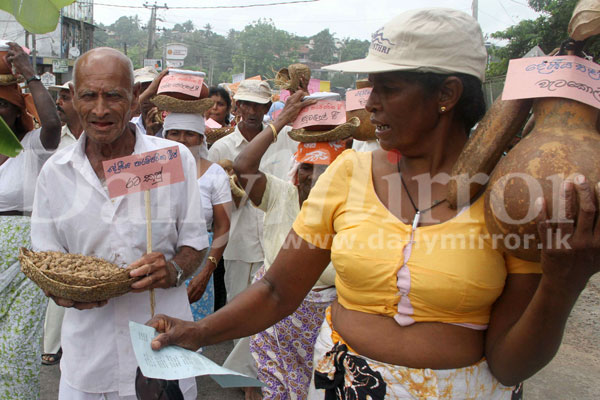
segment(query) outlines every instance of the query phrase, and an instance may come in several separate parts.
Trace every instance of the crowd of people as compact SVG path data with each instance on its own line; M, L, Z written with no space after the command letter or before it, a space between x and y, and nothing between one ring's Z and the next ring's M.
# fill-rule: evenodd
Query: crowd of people
M591 276L600 269L600 190L579 177L563 185L564 196L585 212L573 224L569 250L555 248L542 240L541 262L529 262L508 255L487 243L474 249L446 248L435 236L486 233L482 195L460 210L452 209L446 200L447 184L432 179L425 189L418 177L450 173L472 129L485 112L482 84L487 56L479 23L463 12L449 9L427 9L404 12L375 33L367 58L325 67L330 70L368 74L372 90L366 105L379 140L361 144L348 138L325 141L293 140L290 127L300 112L317 101L309 97L305 80L273 114L274 93L268 81L244 80L233 94L221 85L208 90L213 105L203 110L163 113L152 101L165 74L146 68L134 71L131 60L117 50L97 47L77 58L70 83L49 88L57 93L55 102L33 70L25 51L12 42L6 59L24 80L30 94L24 94L16 81L0 87L0 114L25 148L16 158L0 157L0 232L3 236L0 275L0 399L38 399L40 364L61 364L59 400L136 399L136 361L129 336L129 321L149 324L159 332L151 346L156 350L173 344L192 350L229 340L236 343L224 366L264 381L265 388L244 388L246 399L519 399L523 396L522 382L544 367L557 352L570 310ZM130 276L138 278L130 293L101 302L78 302L43 292L19 271L19 247L96 256L131 269ZM153 189L150 201L153 251L147 254L144 192L110 198L101 162L176 145L180 149L185 181ZM208 119L233 130L209 145ZM195 379L177 382L184 399L196 399ZM537 221L542 239L564 227L547 225L542 211ZM149 290L155 292L156 317L151 309Z

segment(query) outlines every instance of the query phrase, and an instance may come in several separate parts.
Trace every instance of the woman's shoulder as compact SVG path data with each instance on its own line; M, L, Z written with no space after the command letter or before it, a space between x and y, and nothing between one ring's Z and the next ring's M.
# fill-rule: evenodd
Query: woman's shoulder
M338 156L328 168L332 174L339 175L345 175L349 177L352 177L362 173L370 173L371 169L371 153L358 152L352 149L347 149Z
M208 163L208 167L206 168L204 173L199 178L199 180L206 181L213 181L228 180L228 175L226 171L217 163L212 162L205 160L202 161Z

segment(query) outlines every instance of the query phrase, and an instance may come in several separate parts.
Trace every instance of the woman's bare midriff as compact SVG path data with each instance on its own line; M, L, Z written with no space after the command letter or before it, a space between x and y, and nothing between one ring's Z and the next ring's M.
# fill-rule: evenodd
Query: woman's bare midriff
M449 369L466 367L477 362L483 357L484 341L484 332L455 325L435 322L423 322L415 323L409 326L400 326L393 318L346 309L336 301L332 305L332 322L334 328L349 346L359 354L377 361L414 368Z

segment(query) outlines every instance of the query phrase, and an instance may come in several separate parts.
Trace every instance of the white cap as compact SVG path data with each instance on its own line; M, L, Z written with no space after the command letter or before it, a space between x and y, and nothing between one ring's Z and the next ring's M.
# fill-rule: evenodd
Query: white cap
M431 72L444 74L462 73L474 76L483 81L485 74L487 55L480 26L471 16L461 11L445 8L432 8L407 11L397 16L373 34L367 58L350 61L323 67L327 70L358 73L378 73L394 71L410 71Z
M266 104L270 102L272 94L270 87L266 81L252 80L250 79L242 81L234 97L236 101L240 100L262 104Z
M152 82L159 74L154 67L150 66L145 67L134 70L134 83L143 83Z
M72 81L68 81L62 85L52 85L48 87L48 90L60 91L63 90L70 90L69 88L69 84L73 82Z

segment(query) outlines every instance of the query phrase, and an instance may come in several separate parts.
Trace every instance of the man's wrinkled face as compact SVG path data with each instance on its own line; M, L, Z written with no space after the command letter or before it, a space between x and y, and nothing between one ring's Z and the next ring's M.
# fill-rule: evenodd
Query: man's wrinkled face
M270 107L270 103L264 104L257 103L246 101L239 100L237 103L242 119L244 123L248 128L257 129L262 129L262 125L264 116L268 111Z
M72 88L74 105L80 118L84 130L89 139L100 144L111 144L124 133L134 111L138 107L137 97L138 87L134 88L127 64L115 56L108 55L104 57L93 56L87 58L77 66L76 87Z

